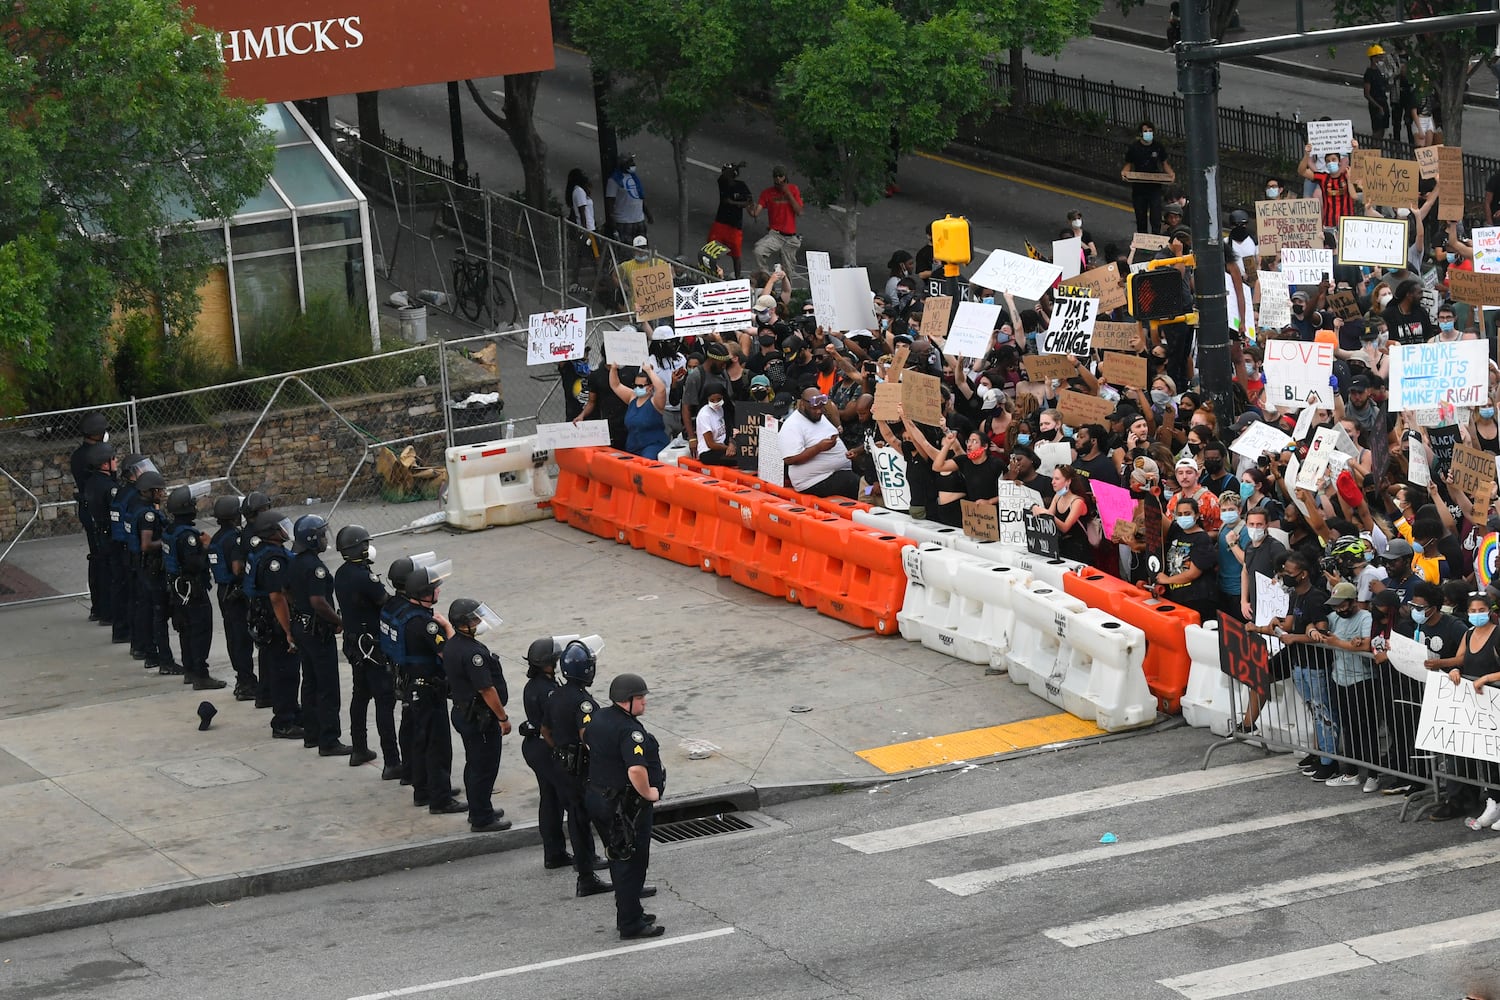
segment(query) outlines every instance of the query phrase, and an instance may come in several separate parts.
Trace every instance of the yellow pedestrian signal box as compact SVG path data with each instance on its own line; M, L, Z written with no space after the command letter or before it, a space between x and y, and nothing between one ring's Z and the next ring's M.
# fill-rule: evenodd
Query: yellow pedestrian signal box
M965 217L955 217L948 215L942 219L934 221L931 226L934 258L944 262L944 275L956 278L962 265L967 265L972 260L972 244L969 220Z
M1171 265L1182 263L1192 266L1195 260L1190 256L1152 261L1147 270L1130 274L1127 279L1127 308L1131 316L1141 322L1156 320L1174 320L1193 313L1196 305L1192 291L1185 276Z

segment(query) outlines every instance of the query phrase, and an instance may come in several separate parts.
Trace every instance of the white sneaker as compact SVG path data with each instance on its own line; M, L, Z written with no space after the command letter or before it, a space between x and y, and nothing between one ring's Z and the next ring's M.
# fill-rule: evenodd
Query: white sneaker
M1485 809L1477 819L1475 828L1492 827L1495 822L1500 820L1500 802L1493 798L1488 798Z
M1375 792L1379 790L1379 778L1372 775L1365 780L1362 787L1362 792L1367 794Z
M1329 787L1349 787L1362 784L1357 776L1352 774L1339 774L1327 779L1324 783Z

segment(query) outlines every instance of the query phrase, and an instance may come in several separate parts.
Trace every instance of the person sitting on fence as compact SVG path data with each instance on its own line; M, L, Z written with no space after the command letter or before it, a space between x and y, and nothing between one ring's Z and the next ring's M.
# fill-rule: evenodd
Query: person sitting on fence
M840 437L840 419L836 408L816 384L805 384L794 409L783 422L778 433L781 450L786 462L792 488L799 492L821 497L839 496L854 499L858 496L859 478L852 470L846 449Z
M1373 661L1369 658L1372 616L1358 606L1356 585L1344 580L1333 588L1328 601L1334 612L1326 629L1314 628L1308 636L1331 650L1330 690L1339 740L1339 754L1346 759L1338 764L1339 773L1325 780L1329 787L1361 787L1366 794L1378 790L1379 781L1373 769L1380 761L1379 735L1384 706L1378 692Z
M625 405L626 451L654 461L669 440L663 417L666 404L667 388L649 365L635 369L632 388L626 388L619 380L617 366L612 363L609 367L609 387Z

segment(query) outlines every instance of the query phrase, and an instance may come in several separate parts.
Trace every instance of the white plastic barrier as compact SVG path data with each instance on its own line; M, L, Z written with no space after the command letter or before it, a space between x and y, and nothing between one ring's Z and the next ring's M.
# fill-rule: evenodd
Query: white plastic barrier
M1217 621L1204 625L1189 625L1185 630L1187 649L1190 661L1190 673L1186 691L1181 701L1183 719L1194 728L1207 728L1219 737L1227 736L1233 723L1232 681L1220 667L1220 640Z
M678 465L680 459L690 457L690 450L685 440L679 437L674 439L668 446L659 452L657 460L663 464Z
M855 509L852 515L854 522L878 528L885 533L906 537L903 527L914 520L905 512L895 511L880 507L871 507L867 509Z
M1060 588L1042 580L1033 580L1030 584L1015 589L1011 595L1015 616L1014 627L1010 649L1002 656L1012 682L1028 686L1035 695L1060 705L1060 690L1068 658L1059 635L1066 628L1058 622L1087 609L1083 602L1064 593ZM1049 697L1048 688L1054 689Z
M551 518L550 501L555 492L556 481L547 469L548 452L536 450L536 437L532 435L446 449L445 459L448 477L446 516L448 525L465 530L477 530L496 525L507 525Z
M1035 579L1047 582L1060 590L1064 587L1064 578L1067 574L1077 572L1082 564L1072 560L1054 559L1032 554L1023 550L1007 549L1008 557L1002 557L1002 561L1025 570Z
M929 542L905 550L904 559L909 582L898 620L902 636L937 651L976 664L993 665L1009 647L1014 618L1010 595L1014 586L1027 582L1023 572Z
M1156 719L1157 701L1149 689L1143 670L1146 642L1144 631L1099 609L1090 608L1068 620L1066 635L1062 637L1073 656L1062 687L1062 708L1080 718L1091 719L1102 729L1112 732L1152 724Z

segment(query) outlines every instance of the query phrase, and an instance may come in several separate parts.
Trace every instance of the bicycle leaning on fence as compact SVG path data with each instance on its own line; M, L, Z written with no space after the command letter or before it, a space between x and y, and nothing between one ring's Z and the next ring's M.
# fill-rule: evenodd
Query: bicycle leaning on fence
M510 270L481 257L461 251L452 259L453 309L470 321L478 322L483 315L495 326L517 323L521 315Z

